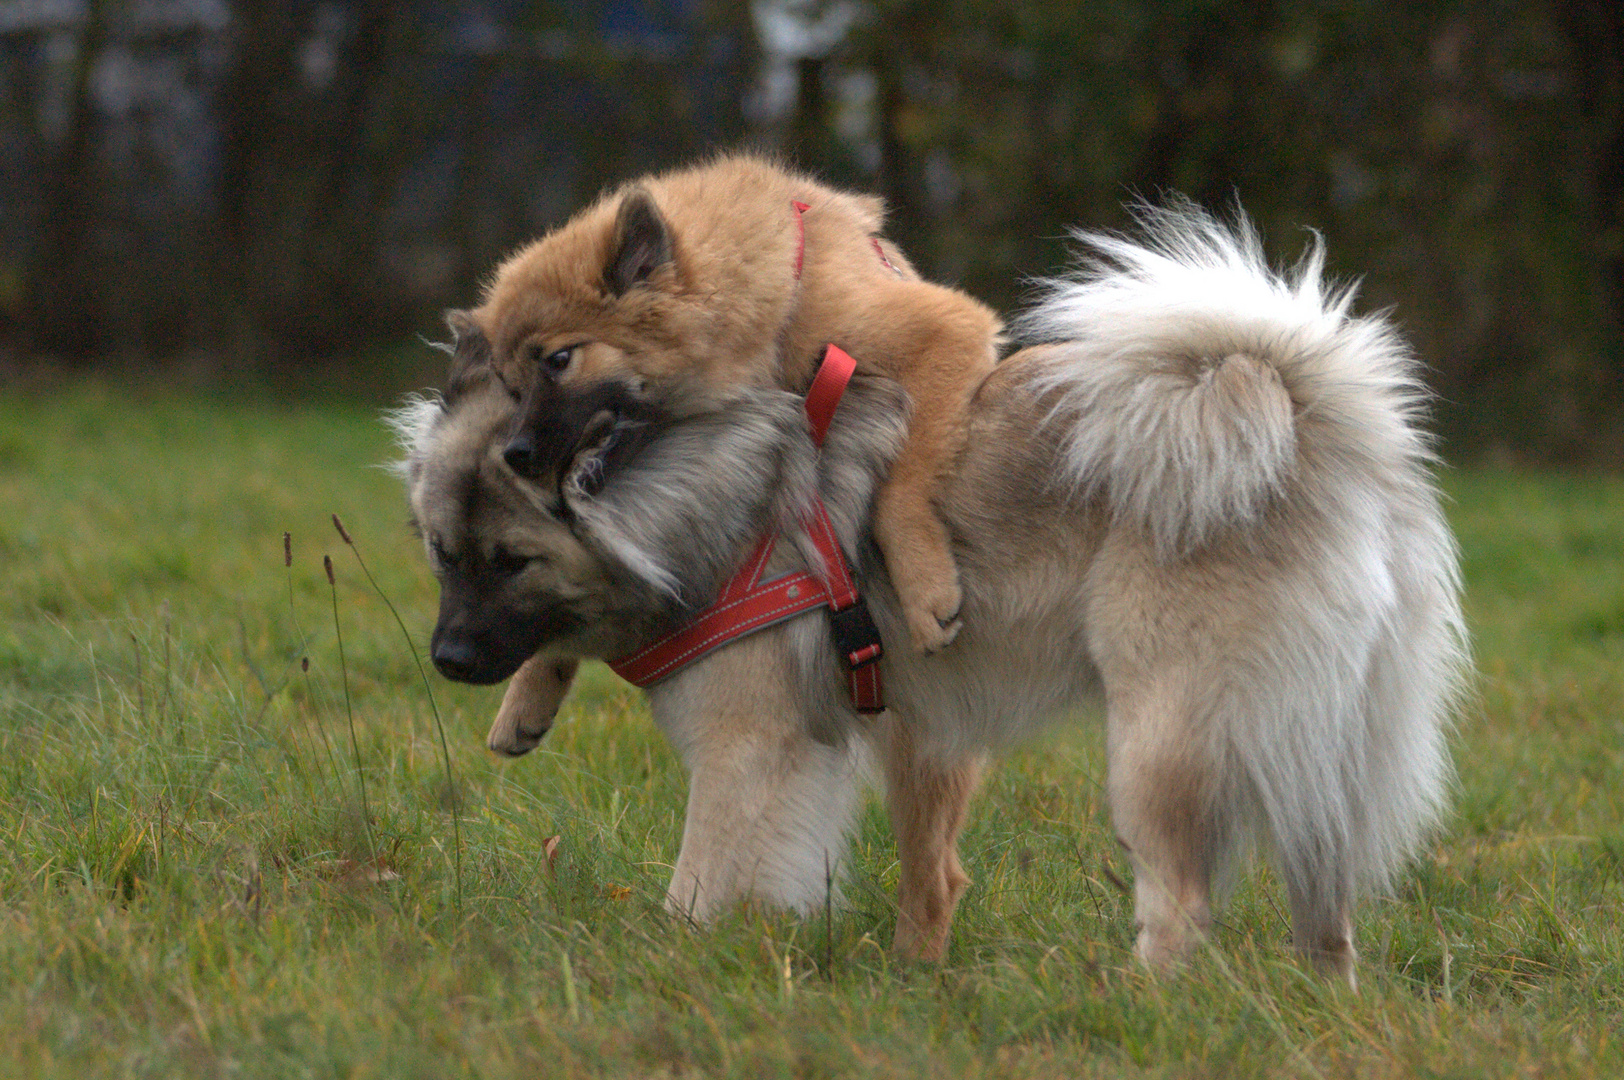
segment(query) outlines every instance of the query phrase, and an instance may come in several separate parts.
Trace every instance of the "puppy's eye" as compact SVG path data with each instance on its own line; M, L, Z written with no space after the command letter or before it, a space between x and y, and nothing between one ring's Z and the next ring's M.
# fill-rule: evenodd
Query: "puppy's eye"
M523 570L532 560L528 557L517 554L504 546L498 545L493 551L489 561L492 569L497 573L503 576L511 576Z
M536 365L544 376L556 378L568 368L573 358L575 346L558 349L548 352L543 345L536 344L528 347L527 354L530 361Z

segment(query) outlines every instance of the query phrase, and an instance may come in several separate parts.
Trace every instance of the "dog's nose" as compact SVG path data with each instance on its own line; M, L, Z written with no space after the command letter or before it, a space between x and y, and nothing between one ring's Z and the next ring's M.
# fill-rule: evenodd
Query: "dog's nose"
M539 460L534 442L528 433L520 433L511 439L503 452L504 462L517 474L527 479L535 479L539 472Z
M443 639L432 644L432 661L442 675L451 680L461 682L471 682L477 667L477 654L472 645L466 641L448 640Z

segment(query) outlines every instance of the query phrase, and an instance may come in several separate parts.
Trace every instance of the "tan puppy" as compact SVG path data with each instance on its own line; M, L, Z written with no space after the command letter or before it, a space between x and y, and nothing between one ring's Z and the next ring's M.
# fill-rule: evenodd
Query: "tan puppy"
M452 317L459 335L453 381L489 364L523 405L507 461L524 476L556 475L579 450L627 415L643 425L680 400L683 412L719 408L744 389L772 386L804 391L830 342L852 354L861 371L889 376L904 385L913 406L908 439L875 503L874 532L899 595L914 648L927 653L949 644L959 629L960 588L946 530L932 502L964 442L971 392L994 366L1001 325L992 311L960 291L921 280L893 246L879 238L884 208L877 198L833 190L754 156L726 156L701 166L641 180L610 192L554 232L518 251L499 267L480 307Z

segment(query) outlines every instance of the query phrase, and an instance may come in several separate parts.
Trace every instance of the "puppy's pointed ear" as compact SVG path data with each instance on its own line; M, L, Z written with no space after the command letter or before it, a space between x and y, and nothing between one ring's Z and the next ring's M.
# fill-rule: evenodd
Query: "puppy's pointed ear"
M617 215L610 258L604 272L605 283L610 292L617 297L643 282L672 260L672 243L670 230L648 190L635 187L624 196Z
M452 361L448 375L445 396L448 403L477 383L484 381L490 374L493 354L488 340L469 312L460 310L448 310L445 315L446 323L453 333L454 342L451 348Z

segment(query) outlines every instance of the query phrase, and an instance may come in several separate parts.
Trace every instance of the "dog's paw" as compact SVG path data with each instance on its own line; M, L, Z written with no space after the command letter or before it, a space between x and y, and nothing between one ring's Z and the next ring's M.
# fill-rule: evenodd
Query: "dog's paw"
M906 529L897 525L898 514L892 513L881 518L878 512L874 529L899 599L914 651L928 655L951 645L961 628L960 613L963 597L957 566L952 555L950 538L938 519L928 515L908 521Z
M904 600L905 616L908 623L912 645L917 652L928 655L944 649L953 642L963 625L959 615L962 598L961 591L955 582L949 585L931 590L928 595L916 598L911 602Z
M962 620L956 618L944 623L934 619L929 623L910 622L910 634L913 646L918 653L925 655L933 654L945 648L953 642L962 628Z
M550 729L559 707L573 680L578 664L575 659L534 656L525 662L511 679L487 737L487 745L490 750L508 757L522 756L537 747Z

